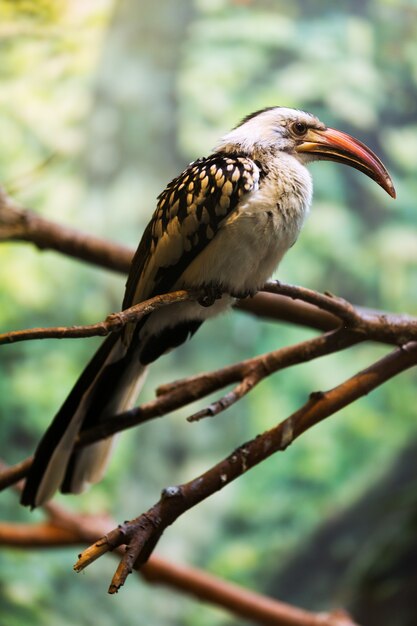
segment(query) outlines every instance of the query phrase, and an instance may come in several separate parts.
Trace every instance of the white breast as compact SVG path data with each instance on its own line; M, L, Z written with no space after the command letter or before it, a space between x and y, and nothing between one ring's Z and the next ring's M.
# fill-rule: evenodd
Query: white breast
M259 289L275 270L283 256L296 240L311 202L312 190L311 178L306 168L290 155L280 154L270 165L269 173L258 189L245 197L236 211L225 220L214 239L190 265L185 271L180 280L181 286L196 286L204 284L218 284L228 292L240 292Z
M238 294L258 290L271 276L286 252L296 240L310 206L312 194L312 183L310 175L304 166L293 157L281 152L269 165L269 172L258 189L248 194L242 200L238 208L225 220L214 238L186 269L174 288L198 288L209 285L217 286L226 293ZM234 301L229 296L225 296L210 307L203 307L197 303L183 303L169 307L153 314L145 326L144 334L154 333L166 326L174 326L181 320L189 319L202 320L215 315L227 308Z

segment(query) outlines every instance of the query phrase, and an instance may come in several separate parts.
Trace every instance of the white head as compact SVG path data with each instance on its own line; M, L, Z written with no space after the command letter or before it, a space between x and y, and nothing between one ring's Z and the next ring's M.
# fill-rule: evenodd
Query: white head
M246 116L240 123L222 138L216 147L216 151L229 150L233 146L239 146L242 151L249 153L255 150L263 149L267 151L289 151L294 150L300 137L300 130L303 135L307 128L325 129L325 125L310 113L283 107L270 107Z
M361 171L374 180L391 196L395 198L395 190L389 174L377 156L366 146L346 133L327 127L316 116L303 111L282 107L270 107L254 113L244 118L241 123L221 138L215 149L216 152L238 153L257 158L259 154L275 154L282 152L290 154L303 164L316 160L333 160L349 165Z

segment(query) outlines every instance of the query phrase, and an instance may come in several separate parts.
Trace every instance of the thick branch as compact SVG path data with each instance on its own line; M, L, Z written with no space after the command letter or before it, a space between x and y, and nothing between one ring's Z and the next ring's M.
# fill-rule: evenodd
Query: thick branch
M335 316L313 305L303 302L294 300L287 296L264 292L258 292L254 297L236 301L234 308L241 311L255 315L264 319L277 320L300 326L312 328L317 330L326 331L332 330L340 325L340 320Z
M47 249L54 250L74 258L112 270L127 274L134 251L124 247L81 232L75 229L69 228L43 218L30 210L19 207L0 187L0 241L23 241L32 243L41 250Z
M197 569L170 563L156 556L152 557L139 573L149 583L164 584L179 591L224 608L245 619L250 619L259 624L282 626L356 626L342 610L329 613L314 614L295 607L250 591ZM89 544L113 525L107 517L99 516L82 516L64 510L56 505L47 505L48 519L38 524L16 524L0 523L0 545L18 548L54 548L62 546ZM123 548L119 547L114 555L123 554Z
M243 588L235 584L223 581L204 571L165 562L158 562L158 576L160 581L190 593L200 599L225 608L244 619L268 626L356 626L349 615L342 610L336 610L329 613L314 614L279 601L271 599ZM141 571L145 579L150 582L154 581L152 569L146 566L156 563L153 555L148 563L144 565ZM157 577L154 582L158 582Z
M278 451L284 450L301 434L322 420L366 394L401 372L417 364L417 342L413 342L395 351L331 390L312 394L308 402L297 411L275 427L236 449L231 455L195 479L182 485L164 490L161 500L145 513L130 522L122 524L82 553L75 567L76 571L80 571L105 552L123 544L127 544L127 549L110 585L109 593L115 593L124 583L126 578L133 568L140 568L148 559L164 530L186 511L224 487L248 470Z
M362 309L353 305L342 298L329 293L320 293L303 287L285 284L278 281L268 281L261 290L271 293L287 296L293 299L298 299L315 306L335 316L341 320L345 328L353 329L373 340L398 345L417 339L417 318L406 315Z

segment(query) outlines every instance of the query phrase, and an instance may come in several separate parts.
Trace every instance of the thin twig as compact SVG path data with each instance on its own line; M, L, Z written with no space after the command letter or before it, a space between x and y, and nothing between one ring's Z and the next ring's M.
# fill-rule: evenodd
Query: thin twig
M9 197L23 190L35 182L51 163L58 158L58 152L52 152L42 160L38 162L35 166L30 169L20 173L15 177L3 183L3 189L7 191L7 196Z
M103 321L88 325L51 327L47 328L37 328L12 331L0 334L0 345L4 344L30 340L53 338L61 339L70 338L83 338L95 336L105 336L112 332L118 331L124 326L132 322L136 322L145 316L156 310L165 306L181 302L198 299L199 295L185 290L178 291L156 296L117 313L112 313Z
M242 365L239 372L238 384L230 391L214 402L187 418L191 422L198 421L206 417L213 417L222 412L241 399L263 380L272 374L285 368L297 365L345 349L363 341L363 336L342 329L338 329L315 338L247 360L238 365ZM204 396L215 390L213 386L208 390L207 382L217 382L217 376L203 378L205 385ZM187 389L191 381L186 379L178 382L181 388ZM197 377L193 377L194 384ZM160 395L161 388L157 389Z
M29 471L33 461L33 455L16 464L12 466L5 466L1 465L0 470L0 491L4 490L9 487L17 483L25 477Z
M354 306L344 299L329 293L322 294L304 287L285 284L278 281L269 281L263 286L262 291L286 296L296 300L300 300L316 306L321 309L337 317L341 320L348 326L357 326L361 319L360 315L356 310Z

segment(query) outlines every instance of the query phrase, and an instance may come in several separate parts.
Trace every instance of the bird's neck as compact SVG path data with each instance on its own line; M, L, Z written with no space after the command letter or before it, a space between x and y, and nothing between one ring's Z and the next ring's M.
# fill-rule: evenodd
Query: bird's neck
M269 176L275 179L277 184L288 192L299 192L309 198L309 202L311 201L312 191L312 180L310 172L304 164L294 155L286 152L278 151L274 155L270 155L264 162L261 155L258 159L262 166L267 164L269 171Z
M255 145L250 150L246 150L244 145L237 143L224 143L218 147L216 153L249 158L258 166L260 174L260 187L264 189L264 194L268 196L271 202L282 206L283 210L287 207L285 219L300 225L309 210L312 198L312 178L304 164L294 155L271 146Z
M268 199L271 205L275 204L281 215L281 224L288 232L292 232L295 238L300 230L306 216L309 211L312 199L312 178L306 167L293 155L279 151L273 158L269 158L267 162L268 172L260 183L260 192L264 198ZM260 157L260 166L262 169L262 157Z
M266 165L271 158L274 158L278 151L272 147L259 145L249 146L243 143L229 143L225 142L218 145L215 151L216 154L224 154L228 156L239 156L249 158L255 161L259 161Z

